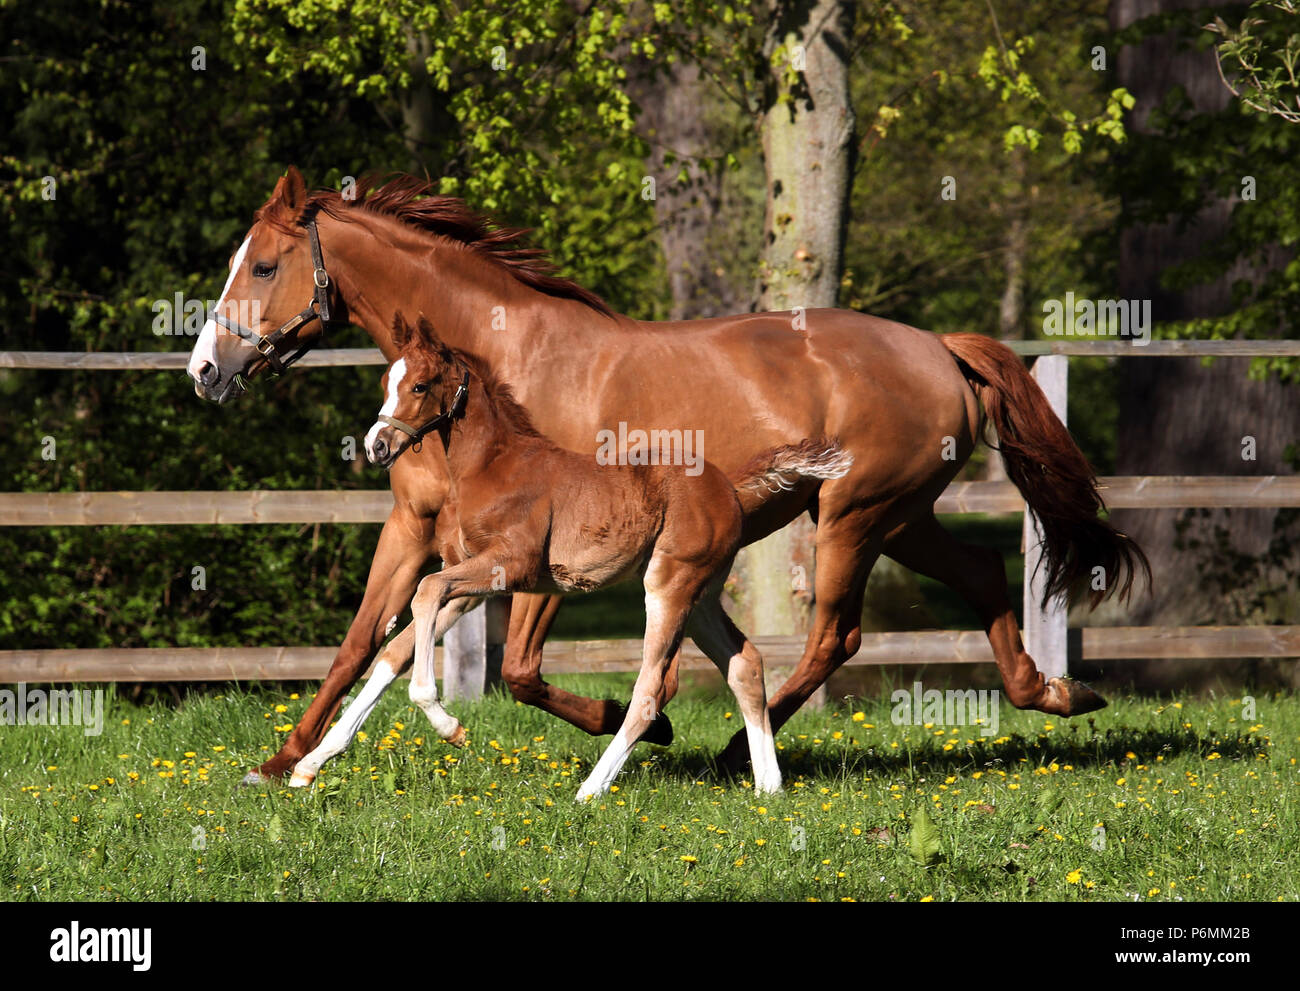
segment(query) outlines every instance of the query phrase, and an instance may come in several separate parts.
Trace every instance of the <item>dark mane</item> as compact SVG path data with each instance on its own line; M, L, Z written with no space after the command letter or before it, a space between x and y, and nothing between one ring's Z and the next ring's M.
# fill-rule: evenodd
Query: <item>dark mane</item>
M610 317L613 312L599 296L569 279L557 277L544 249L527 245L528 230L497 226L488 218L471 210L460 198L428 194L434 183L408 174L397 174L383 181L378 175L363 176L357 184L354 197L346 199L335 190L318 190L310 195L304 208L296 214L274 198L256 212L256 219L289 236L302 236L301 222L321 212L346 222L350 211L360 210L393 218L411 227L451 239L509 271L517 280L548 295L577 300Z

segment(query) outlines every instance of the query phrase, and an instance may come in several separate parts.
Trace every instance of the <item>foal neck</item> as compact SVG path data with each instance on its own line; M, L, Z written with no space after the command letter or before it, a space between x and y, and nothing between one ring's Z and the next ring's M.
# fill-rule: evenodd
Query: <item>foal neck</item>
M467 370L469 379L468 391L462 415L439 428L449 468L454 476L486 466L506 451L516 449L523 445L540 443L553 447L534 427L526 411L514 398L508 386L496 379L486 363L472 355L459 351L453 352L461 365Z

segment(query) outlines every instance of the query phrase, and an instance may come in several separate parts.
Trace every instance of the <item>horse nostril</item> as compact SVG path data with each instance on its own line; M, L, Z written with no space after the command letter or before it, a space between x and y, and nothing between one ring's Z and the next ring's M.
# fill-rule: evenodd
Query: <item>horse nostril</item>
M376 460L381 461L386 459L389 452L388 445L381 439L376 439L373 444L373 449Z
M215 366L212 362L204 361L198 366L197 373L197 378L200 383L206 386L210 386L214 384L218 377L218 373Z

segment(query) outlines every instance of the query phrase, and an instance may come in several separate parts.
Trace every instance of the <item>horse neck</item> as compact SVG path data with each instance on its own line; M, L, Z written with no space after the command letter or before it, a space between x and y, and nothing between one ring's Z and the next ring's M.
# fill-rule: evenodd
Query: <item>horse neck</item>
M569 350L560 338L594 322L610 319L577 300L552 296L525 285L502 266L451 240L416 230L392 218L371 214L361 214L344 222L330 217L321 234L330 271L344 300L350 322L364 329L390 362L398 352L391 331L394 313L400 310L411 323L421 312L432 320L439 337L450 346L482 357L511 380L526 355Z

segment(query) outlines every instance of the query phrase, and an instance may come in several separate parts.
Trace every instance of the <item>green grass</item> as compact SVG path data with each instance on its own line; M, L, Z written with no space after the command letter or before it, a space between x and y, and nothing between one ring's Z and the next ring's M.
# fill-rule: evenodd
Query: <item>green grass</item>
M0 891L9 900L691 899L1288 900L1300 898L1300 818L1296 814L1300 702L1295 696L1260 697L1253 721L1239 699L1184 703L1126 698L1088 719L1062 720L1002 708L998 737L981 737L977 728L895 726L884 701L802 713L778 735L786 792L759 800L745 782L714 777L708 760L740 724L729 695L699 691L671 705L678 740L669 749L638 746L614 793L584 808L573 803L575 790L605 744L503 696L453 707L471 730L471 747L455 752L437 740L401 691L391 692L369 723L369 736L328 765L311 791L237 788L244 771L267 757L308 702L278 685L138 706L109 694L104 735L88 738L77 726L0 728ZM910 818L924 805L938 830L943 859L925 867L909 851ZM555 680L590 694L627 694L629 680L568 677Z

